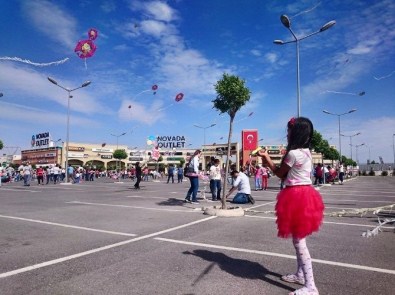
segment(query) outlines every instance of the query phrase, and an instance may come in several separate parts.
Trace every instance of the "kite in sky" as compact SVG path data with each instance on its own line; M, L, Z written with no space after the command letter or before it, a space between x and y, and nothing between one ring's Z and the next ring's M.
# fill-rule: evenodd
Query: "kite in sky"
M85 67L87 67L86 65L86 58L92 57L94 54L97 48L93 41L97 38L98 34L97 30L92 28L88 31L88 38L90 39L79 41L76 45L74 51L77 55L78 57L83 58L85 59Z
M177 102L177 103L181 101L184 97L184 94L182 93L178 93L175 97L175 102ZM158 109L156 110L158 111L162 111L167 109L174 105L174 103L172 103L166 107Z
M363 91L357 93L343 92L335 91L327 90L321 93L329 93L340 94L347 95L362 96L366 94L366 93L367 92Z
M395 72L395 71L392 71L391 73L385 76L380 77L376 77L374 76L372 77L376 80L380 80L388 78L392 76Z
M65 63L70 58L66 58L62 60L46 63L37 63L26 59L22 59L18 57L0 57L0 60L6 60L19 62L29 64L35 66L42 67L54 65L59 65Z
M312 11L318 7L321 3L322 2L318 2L315 6L311 8L304 11L300 12L290 18L294 18L298 16Z

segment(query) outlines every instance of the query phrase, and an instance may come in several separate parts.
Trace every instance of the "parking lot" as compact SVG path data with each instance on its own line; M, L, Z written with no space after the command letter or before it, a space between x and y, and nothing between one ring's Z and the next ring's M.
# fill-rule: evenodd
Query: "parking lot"
M117 183L107 178L73 185L57 185L39 186L34 182L29 188L20 183L3 184L0 188L0 294L217 294L286 294L300 286L280 281L280 275L296 271L296 258L291 240L277 238L275 216L267 211L273 211L278 190L278 179L271 177L268 191L252 192L257 203L242 205L246 210L245 216L227 218L203 215L200 207L216 205L203 199L198 206L182 202L190 183L141 182L142 190L134 190L132 181ZM312 256L316 284L321 294L393 294L395 277L395 242L394 224L389 224L376 237L362 238L362 233L377 227L377 217L368 213L364 216L326 217L321 230L308 238L307 242ZM320 187L327 213L350 209L377 207L395 203L395 177L359 177L339 185Z

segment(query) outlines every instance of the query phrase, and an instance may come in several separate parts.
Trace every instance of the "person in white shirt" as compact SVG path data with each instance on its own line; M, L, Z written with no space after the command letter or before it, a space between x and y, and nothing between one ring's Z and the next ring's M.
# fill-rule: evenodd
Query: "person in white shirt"
M212 196L212 201L214 201L221 200L220 196L222 188L221 185L221 169L219 165L220 164L220 160L219 159L215 159L213 164L210 168L209 174L210 178L210 189Z
M255 201L251 195L251 189L249 179L247 175L243 173L236 170L231 171L231 176L235 179L233 183L233 187L230 190L226 196L227 199L235 190L239 190L238 191L234 198L232 202L235 203L247 203L251 202L254 205Z
M22 169L23 169L24 185L25 186L30 186L31 174L32 169L29 162L27 162L26 165L24 165Z
M61 171L58 165L57 163L53 168L53 180L55 185L58 182L60 173L61 173Z

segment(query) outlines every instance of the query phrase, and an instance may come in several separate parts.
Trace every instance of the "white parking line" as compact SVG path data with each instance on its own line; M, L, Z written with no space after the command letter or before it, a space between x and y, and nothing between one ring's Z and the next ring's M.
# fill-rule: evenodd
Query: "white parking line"
M121 246L137 241L149 238L166 233L183 228L203 222L216 218L216 216L210 216L210 217L185 224L150 234L131 239L102 247L83 252L68 256L53 260L29 266L0 274L0 278L3 278L30 271L40 268L60 263L95 253Z
M324 224L328 224L343 225L351 226L364 227L374 228L378 226L376 225L369 225L361 224L345 223L337 222L323 221ZM247 215L245 215L245 217L258 218L265 219L276 220L276 217L266 216ZM386 229L393 229L393 227L389 226L388 227L384 226L380 227Z
M159 211L179 212L190 213L194 213L201 212L200 210L198 211L193 208L187 208L193 210L188 210L168 209L162 208L142 207L138 206L120 205L111 204L97 203L84 202L74 201L66 202L66 203L71 204L81 204L85 205L104 206L115 207L126 208L141 209Z
M20 189L6 188L2 187L1 186L0 191L3 190L11 191L26 192L43 192L41 191L37 191L33 190L23 189L22 188Z
M126 236L136 236L136 234L132 234L119 232L103 230L85 227L76 226L72 225L64 224L57 223L31 219L18 217L2 215L0 215L0 218L5 218L17 220L27 221L31 222L44 224L58 226L69 228L79 229L84 230L98 232L110 234Z
M180 244L210 248L240 252L270 256L278 257L296 260L296 256L288 255L279 253L263 251L255 250L251 250L243 248L239 248L209 244L201 243L190 242L178 240L162 238L153 238L156 240ZM370 271L378 272L395 275L395 270L385 269L378 268L360 265L344 263L325 260L317 259L312 259L313 262L322 264L331 265L349 268Z
M393 203L393 201L376 200L367 201L363 200L356 200L340 199L342 200L336 199L326 199L325 197L324 201L326 202L330 201L331 202L340 202L338 201L345 202L358 202L375 203Z

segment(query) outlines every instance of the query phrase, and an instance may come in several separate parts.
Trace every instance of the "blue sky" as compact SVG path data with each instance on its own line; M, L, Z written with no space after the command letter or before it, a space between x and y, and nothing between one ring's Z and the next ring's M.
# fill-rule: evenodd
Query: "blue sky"
M235 120L233 140L240 141L242 129L258 129L263 144L285 144L286 122L297 113L296 94L296 56L295 43L280 46L272 43L274 39L292 40L292 36L279 20L283 13L290 17L293 30L299 38L317 30L328 21L336 19L336 25L328 30L300 42L301 115L311 118L315 127L331 144L338 145L338 116L325 115L322 110L340 114L355 108L356 112L341 117L341 132L346 135L361 134L353 138L353 159L356 155L355 145L366 144L358 148L358 157L361 163L370 157L377 162L380 155L387 162L393 162L393 135L395 131L395 33L395 0L371 1L332 0L328 1L223 0L115 1L86 0L78 1L17 0L13 1L1 0L0 91L5 95L0 98L1 122L0 138L6 146L29 148L32 134L49 131L54 140L66 137L67 92L49 82L46 77L51 77L66 88L74 88L89 80L93 84L74 92L71 102L70 141L96 143L116 143L116 138L109 134L128 133L119 138L119 144L144 148L148 135L184 135L191 146L198 147L203 143L204 131L192 125L207 126L217 124L206 130L206 143L224 143L228 133L228 117L212 109L212 101L216 97L214 85L223 73L235 74L246 80L246 84L252 93L250 101L240 110ZM99 30L94 57L81 60L73 51L76 43L87 38L87 31L91 28ZM4 59L4 57L16 57L36 63L47 63L69 59L60 65L40 66ZM342 137L342 153L350 157L349 137ZM175 102L175 97L179 93L185 94L182 102ZM159 85L156 95L150 90L153 84ZM367 94L358 96L363 91Z

